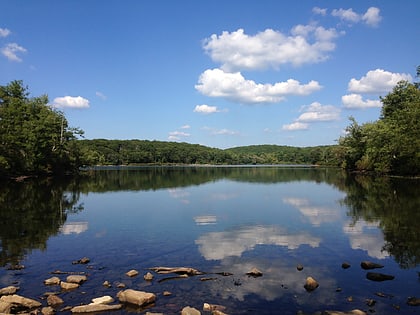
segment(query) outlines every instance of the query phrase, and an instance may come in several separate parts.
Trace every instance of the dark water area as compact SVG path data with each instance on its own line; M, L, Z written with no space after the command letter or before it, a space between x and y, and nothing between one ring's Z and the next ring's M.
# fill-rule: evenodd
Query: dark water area
M355 176L332 168L274 167L164 167L118 168L91 171L78 179L0 183L0 288L11 285L20 286L19 295L39 300L45 305L44 292L58 292L64 303L58 310L59 314L71 313L60 308L90 302L92 298L109 295L115 298L121 283L132 289L156 293L156 302L147 309L124 308L111 314L147 313L180 314L182 307L189 305L202 311L203 303L224 305L226 314L313 314L320 311L360 309L370 314L420 314L420 306L407 306L407 298L415 296L420 298L420 181L413 179ZM59 286L45 286L43 282L56 270L87 273L88 280L75 290L63 293ZM178 279L165 279L174 275L155 274L152 282L145 281L142 276L154 266L192 267L208 274ZM378 282L366 279L367 271L360 267L361 261L371 261L385 266L372 271L395 276L393 280ZM310 293L304 289L305 279L310 276L319 281L319 287ZM246 275L254 266L263 272L263 277L254 278ZM90 257L87 265L71 263L83 257ZM135 268L141 274L130 278L124 273ZM375 299L375 305L367 305L366 299ZM350 269L342 268L342 262L350 263ZM24 265L24 269L12 270L15 265ZM111 287L102 286L104 281L110 281ZM171 296L164 296L163 291L171 291ZM299 271L296 265L303 265L303 270ZM233 274L222 277L221 272ZM67 275L58 275L63 281ZM200 281L204 277L212 280Z

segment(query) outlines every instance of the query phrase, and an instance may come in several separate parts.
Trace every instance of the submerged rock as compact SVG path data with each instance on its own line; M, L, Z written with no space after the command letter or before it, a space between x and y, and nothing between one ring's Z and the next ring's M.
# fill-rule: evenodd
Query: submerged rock
M297 268L298 271L302 271L304 267L303 266L302 264L297 264L296 268Z
M351 267L351 265L347 262L343 262L341 266L343 269L347 269Z
M136 305L141 306L152 303L156 300L156 295L152 293L130 289L125 289L127 290L121 291L117 294L118 299L119 298L120 302L132 304Z
M368 270L377 268L381 268L385 267L383 265L368 261L362 261L361 263L361 267L366 270Z
M198 310L189 306L187 306L182 309L181 315L201 315L201 312Z
M80 259L72 262L72 264L86 264L90 262L90 259L86 257L84 257Z
M372 281L381 281L392 280L395 278L394 276L385 274L372 272L368 272L366 275L366 278Z
M317 287L318 289L319 284L315 279L311 277L307 277L306 282L304 286L305 289L309 292L315 290Z
M411 306L420 306L420 298L413 297L409 297L407 300L407 304Z

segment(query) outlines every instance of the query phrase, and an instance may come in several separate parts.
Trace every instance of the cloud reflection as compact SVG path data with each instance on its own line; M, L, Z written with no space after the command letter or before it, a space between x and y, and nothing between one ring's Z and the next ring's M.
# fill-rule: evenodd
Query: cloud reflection
M318 247L320 242L320 238L314 237L307 233L289 234L286 230L273 226L245 226L231 231L215 232L208 233L203 235L194 242L199 246L200 252L206 260L220 260L230 256L241 256L243 252L254 249L256 245L273 245L284 246L290 249L296 249L301 245L306 244L312 247Z
M310 222L314 226L319 226L324 223L334 222L339 220L339 212L335 209L319 206L312 206L309 200L304 198L283 198L283 202L287 204L291 205L297 208Z
M387 252L382 250L382 248L385 242L382 233L378 233L379 222L368 222L360 220L355 223L349 222L343 226L343 230L349 237L349 241L352 249L361 249L367 251L368 255L375 258L382 259L390 256Z
M60 231L61 233L66 235L71 234L79 234L88 230L88 222L68 222L70 223L65 223L60 229Z

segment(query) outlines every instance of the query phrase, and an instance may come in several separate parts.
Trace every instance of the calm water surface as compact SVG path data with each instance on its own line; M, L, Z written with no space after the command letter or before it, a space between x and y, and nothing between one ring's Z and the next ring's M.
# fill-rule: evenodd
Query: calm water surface
M263 167L218 167L110 169L92 172L91 177L65 182L32 182L1 185L0 194L0 286L19 285L21 295L38 299L47 291L60 291L59 287L45 287L43 282L55 270L88 273L88 281L75 291L59 293L67 305L89 303L92 298L104 295L116 296L118 283L123 283L129 288L157 293L156 304L147 310L125 308L112 314L156 312L178 315L183 307L189 305L201 310L204 302L226 306L227 314L295 314L299 311L309 314L325 310L349 311L356 308L378 314L420 314L420 307L407 306L407 297L420 296L420 201L418 180L362 177L353 177L334 169ZM155 274L153 282L145 282L142 275L155 266L189 266L211 274L158 282L168 276ZM364 259L385 265L375 271L395 276L393 281L375 282L368 280L360 264ZM309 275L321 284L314 292L306 292L303 285ZM254 278L244 275L254 267L264 272L262 277ZM71 263L85 256L90 258L89 265L75 265ZM124 274L131 269L139 270L140 275L131 279ZM23 270L8 270L15 264L25 265ZM367 306L366 299L376 299L375 306ZM101 285L105 279L113 285L110 289ZM346 270L340 266L346 261L352 266ZM232 276L220 276L216 272L230 272ZM163 291L170 291L172 296L163 296ZM301 271L296 270L298 263L305 268ZM208 281L199 281L202 277L213 278ZM385 297L380 297L375 293L384 293Z

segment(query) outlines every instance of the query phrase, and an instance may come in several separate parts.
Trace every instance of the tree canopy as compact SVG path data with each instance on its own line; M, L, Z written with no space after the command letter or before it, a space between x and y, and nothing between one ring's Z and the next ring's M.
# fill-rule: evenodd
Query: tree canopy
M418 175L420 172L420 131L418 123L420 120L420 91L418 83L410 83L406 81L400 81L390 93L381 99L383 104L381 114L377 121L359 125L354 118L350 118L351 123L346 129L347 135L339 140L339 143L342 147L344 151L343 162L343 166L348 169L362 171L370 171L393 174L404 175Z
M0 175L14 176L47 173L65 173L77 169L79 165L79 156L75 142L77 135L83 133L79 130L70 128L64 114L48 105L48 97L44 95L37 97L30 97L27 87L24 86L22 81L13 81L5 86L0 86Z

